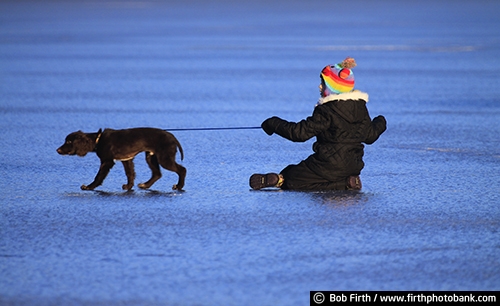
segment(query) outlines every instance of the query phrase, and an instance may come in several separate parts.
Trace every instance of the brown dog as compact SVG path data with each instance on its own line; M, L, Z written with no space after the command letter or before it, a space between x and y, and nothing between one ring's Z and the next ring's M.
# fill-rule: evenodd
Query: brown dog
M95 152L100 159L101 163L99 170L93 182L87 186L82 184L81 190L92 190L101 184L117 160L122 161L127 178L127 183L121 187L125 190L131 190L134 184L135 175L133 159L140 152L146 152L146 160L152 172L152 176L147 182L139 184L138 187L142 189L146 189L152 186L161 176L159 164L166 169L177 173L179 177L177 184L173 186L173 190L182 190L185 182L186 169L174 161L178 147L183 160L183 151L181 146L177 139L170 133L161 129L151 128L133 128L129 129L117 130L110 129L100 130L96 133L85 133L81 131L73 132L67 136L63 145L56 150L60 155L73 155L84 156L89 152Z

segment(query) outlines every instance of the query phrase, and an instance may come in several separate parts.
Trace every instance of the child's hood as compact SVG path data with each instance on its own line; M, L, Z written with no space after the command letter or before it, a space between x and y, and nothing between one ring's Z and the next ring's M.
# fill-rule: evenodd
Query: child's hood
M347 93L338 94L334 94L324 97L319 100L317 105L322 105L331 103L336 112L348 122L356 122L364 119L366 112L366 102L368 102L368 94L357 90Z
M332 94L325 97L320 98L318 102L318 106L319 105L334 101L358 100L363 100L367 103L369 97L367 93L359 91L360 90L354 90L354 91L346 93L338 94Z

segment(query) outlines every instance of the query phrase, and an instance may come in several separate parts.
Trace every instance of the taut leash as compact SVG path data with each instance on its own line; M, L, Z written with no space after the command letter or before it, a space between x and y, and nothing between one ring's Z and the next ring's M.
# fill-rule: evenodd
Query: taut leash
M257 129L261 129L260 125L255 127L213 127L193 128L182 128L164 129L167 131L204 131L223 130L244 130Z

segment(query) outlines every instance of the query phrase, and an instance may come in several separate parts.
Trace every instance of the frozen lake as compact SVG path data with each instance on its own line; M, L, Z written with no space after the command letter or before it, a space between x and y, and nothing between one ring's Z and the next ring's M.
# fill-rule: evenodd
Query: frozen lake
M329 1L227 1L208 4L203 1L2 1L0 5L0 191L0 305L308 305L310 290L500 290L500 18L500 2L490 1ZM366 147L362 192L257 192L249 190L248 179L253 172L276 172L311 155L313 140L296 144L258 130L205 131L173 131L184 149L187 172L185 192L171 191L177 175L166 171L151 190L121 191L126 179L122 166L117 164L97 191L80 191L80 185L92 182L100 163L94 153L82 158L57 155L56 150L69 132L145 126L164 128L259 126L264 119L275 115L295 122L310 115L318 98L319 71L326 65L340 61L349 55L356 59L356 87L370 94L370 116L385 115L389 128L375 144ZM138 184L151 175L142 155L135 159Z

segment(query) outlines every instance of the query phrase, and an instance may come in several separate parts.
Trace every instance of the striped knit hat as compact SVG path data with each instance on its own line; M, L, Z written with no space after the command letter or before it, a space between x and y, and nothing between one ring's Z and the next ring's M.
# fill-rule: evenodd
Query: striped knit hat
M353 90L355 81L354 79L354 75L351 69L356 66L356 62L353 58L347 57L344 61L335 65L329 65L324 68L321 72L321 77L323 81L323 85L322 96L325 97L331 94L337 94L349 92Z

